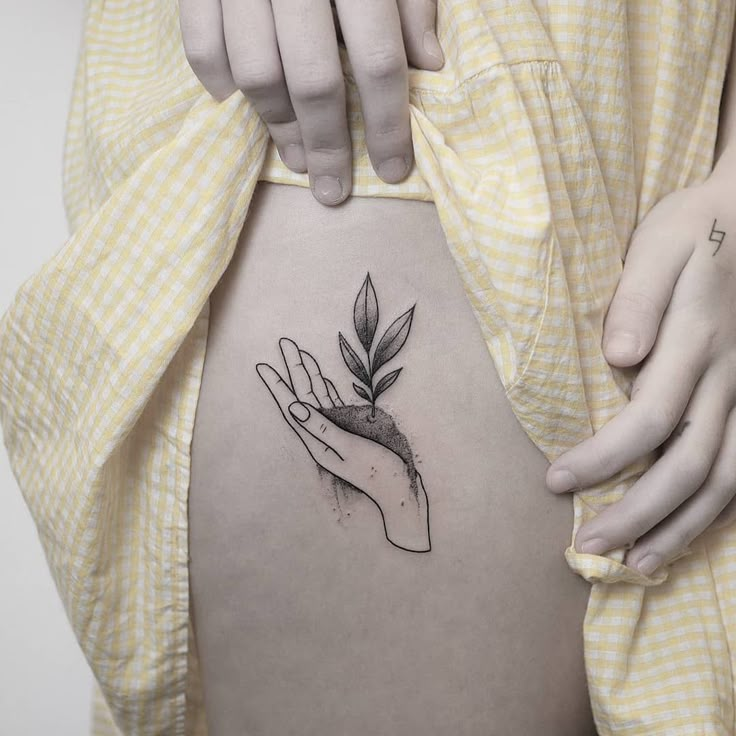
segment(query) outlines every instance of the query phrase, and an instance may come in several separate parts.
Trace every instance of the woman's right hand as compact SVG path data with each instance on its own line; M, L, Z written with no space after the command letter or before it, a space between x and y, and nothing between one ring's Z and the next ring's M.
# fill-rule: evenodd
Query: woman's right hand
M266 124L285 166L298 173L308 171L311 190L321 204L337 205L349 196L352 184L352 148L346 113L346 94L339 55L336 24L329 0L179 0L180 24L186 57L195 74L212 96L221 102L239 88L252 102ZM445 63L435 34L436 0L336 0L336 13L361 100L369 156L379 178L394 184L405 178L413 163L409 107L407 61L419 68L436 71Z

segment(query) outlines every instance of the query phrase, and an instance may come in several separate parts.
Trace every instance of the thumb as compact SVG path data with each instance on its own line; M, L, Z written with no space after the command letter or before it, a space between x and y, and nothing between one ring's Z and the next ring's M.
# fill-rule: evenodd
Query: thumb
M621 278L605 319L603 334L603 354L611 365L622 367L635 365L644 359L654 344L662 317L671 299L674 287L691 253L684 243L679 245L667 239L663 232L656 228L634 232L627 254Z
M349 452L349 447L354 441L355 437L332 422L313 407L305 403L294 401L288 407L290 415L295 419L297 424L321 443L326 445L339 455L340 459L344 460Z

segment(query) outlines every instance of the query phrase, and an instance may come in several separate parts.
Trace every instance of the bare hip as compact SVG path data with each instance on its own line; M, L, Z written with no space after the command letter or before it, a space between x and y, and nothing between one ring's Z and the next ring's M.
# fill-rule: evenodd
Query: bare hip
M191 591L211 736L234 733L345 736L536 734L594 735L585 680L581 629L590 586L568 570L563 555L572 527L572 498L552 495L543 487L547 462L514 417L471 309L432 203L380 198L352 198L336 209L323 208L305 188L259 183L233 260L212 294L208 344L193 440L190 497Z

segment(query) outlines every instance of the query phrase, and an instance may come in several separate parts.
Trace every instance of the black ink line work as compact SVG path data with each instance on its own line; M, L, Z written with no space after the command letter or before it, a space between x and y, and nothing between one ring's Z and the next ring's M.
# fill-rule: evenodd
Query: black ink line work
M367 368L342 334L338 333L339 346L344 360L349 370L364 384L366 388L353 383L353 388L360 397L370 402L372 409L371 417L375 419L375 402L379 395L389 388L396 380L402 368L397 369L387 374L374 385L375 374L387 362L396 355L403 346L408 336L413 316L415 305L401 315L390 325L377 345L371 361L370 351L375 335L379 316L377 297L368 273L359 292L354 305L354 323L357 335L366 352Z
M715 230L717 221L715 218L714 221L709 238L709 241L719 243L712 255L713 257L717 253L721 246L725 237L725 231ZM712 237L714 234L720 236L720 239Z
M378 397L395 384L402 368L395 369L377 379L378 370L396 356L408 339L416 304L394 320L373 348L379 316L377 296L368 273L353 304L353 321L357 337L366 354L365 363L340 331L338 344L345 366L362 384L351 384L357 395L369 404L345 404L332 381L323 375L315 357L286 336L278 342L286 371L285 378L268 363L257 363L256 369L290 428L295 432L320 471L329 474L335 496L335 511L361 496L367 496L377 507L381 516L386 539L397 548L412 552L427 552L431 550L429 523L429 501L409 443L390 415L375 404Z

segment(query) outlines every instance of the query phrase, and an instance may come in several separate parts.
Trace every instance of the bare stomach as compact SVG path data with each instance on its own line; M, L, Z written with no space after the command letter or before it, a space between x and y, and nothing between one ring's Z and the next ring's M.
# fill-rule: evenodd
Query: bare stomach
M572 498L550 494L543 485L547 462L515 419L466 297L432 203L392 199L352 198L334 210L319 205L306 188L259 183L232 261L211 296L208 344L193 438L189 515L193 621L201 666L209 736L594 736L585 676L581 629L591 586L568 570L562 554L572 529Z

